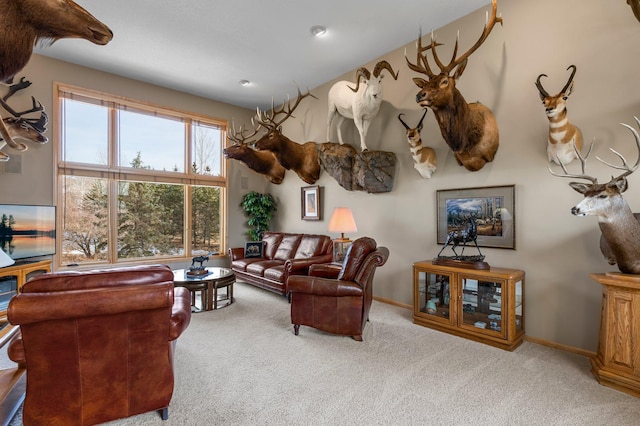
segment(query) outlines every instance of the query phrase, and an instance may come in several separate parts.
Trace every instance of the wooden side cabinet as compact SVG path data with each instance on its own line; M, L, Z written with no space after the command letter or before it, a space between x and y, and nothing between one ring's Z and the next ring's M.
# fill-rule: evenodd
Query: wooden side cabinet
M414 293L414 323L511 351L522 343L525 331L524 316L524 293L525 273L519 270L502 268L492 268L488 270L479 270L440 265L435 265L430 261L414 262L413 269Z
M51 272L51 260L41 261L17 264L0 269L0 348L4 347L18 331L20 327L15 327L8 322L7 315L7 310L10 299L17 293L28 280L38 275ZM26 388L25 369L17 367L0 370L0 424L7 425L20 406L24 399Z

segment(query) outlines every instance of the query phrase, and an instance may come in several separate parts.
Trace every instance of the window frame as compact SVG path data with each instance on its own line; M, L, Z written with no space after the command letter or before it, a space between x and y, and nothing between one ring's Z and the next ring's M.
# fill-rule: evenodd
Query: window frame
M56 269L92 267L99 266L124 266L128 264L140 264L157 263L161 261L177 263L191 260L192 243L191 220L192 187L201 186L220 188L220 244L219 257L224 256L227 248L228 200L228 187L227 164L221 151L225 148L228 128L228 121L182 110L58 82L54 82L53 92L54 152L54 192L58 206L63 206L64 200L62 181L66 176L76 176L107 179L109 196L108 201L109 223L108 229L109 253L105 261L83 262L79 265L62 264L62 238L56 238L57 253L54 257ZM184 255L117 259L118 183L121 181L177 184L184 187ZM182 121L185 129L184 143L185 161L182 172L142 169L118 165L118 131L117 114L120 109L128 109L132 111ZM108 164L104 165L76 162L65 162L62 157L64 153L63 99L72 99L108 107ZM193 124L220 128L220 175L193 174L191 165L194 161ZM64 209L58 207L56 215L56 227L60 236L63 231Z

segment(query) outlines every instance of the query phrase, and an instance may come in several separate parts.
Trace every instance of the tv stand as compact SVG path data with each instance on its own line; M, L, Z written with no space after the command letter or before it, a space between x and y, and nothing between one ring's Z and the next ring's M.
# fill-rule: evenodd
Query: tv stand
M32 261L18 262L11 266L0 268L0 282L15 282L15 290L9 286L0 286L0 301L4 302L0 311L0 349L4 350L11 338L19 332L19 327L9 324L7 317L7 309L6 304L12 295L20 291L23 285L30 279L38 275L51 272L51 260ZM0 370L0 425L8 424L24 400L26 385L25 368L16 367Z

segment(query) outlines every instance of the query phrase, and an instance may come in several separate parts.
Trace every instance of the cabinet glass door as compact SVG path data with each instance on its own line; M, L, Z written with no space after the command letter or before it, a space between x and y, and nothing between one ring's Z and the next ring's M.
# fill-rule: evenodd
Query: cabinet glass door
M523 293L523 281L517 281L515 284L515 331L519 332L524 330L524 321Z
M439 274L419 270L418 275L419 285L418 304L417 308L419 312L427 314L434 317L444 319L450 323L450 290L451 276Z
M492 330L502 334L502 323L504 314L503 310L502 295L503 283L500 281L488 281L461 277L461 287L462 297L460 309L461 315L461 325L469 326L485 330Z

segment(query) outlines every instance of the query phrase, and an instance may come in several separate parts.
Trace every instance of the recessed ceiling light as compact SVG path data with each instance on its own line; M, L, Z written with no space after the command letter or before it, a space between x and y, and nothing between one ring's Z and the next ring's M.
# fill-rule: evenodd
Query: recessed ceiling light
M241 86L246 86L250 85L250 81L245 79L242 80L240 80L239 83Z
M319 25L315 25L310 28L310 30L311 34L316 37L317 37L321 36L325 34L327 30L326 27Z

